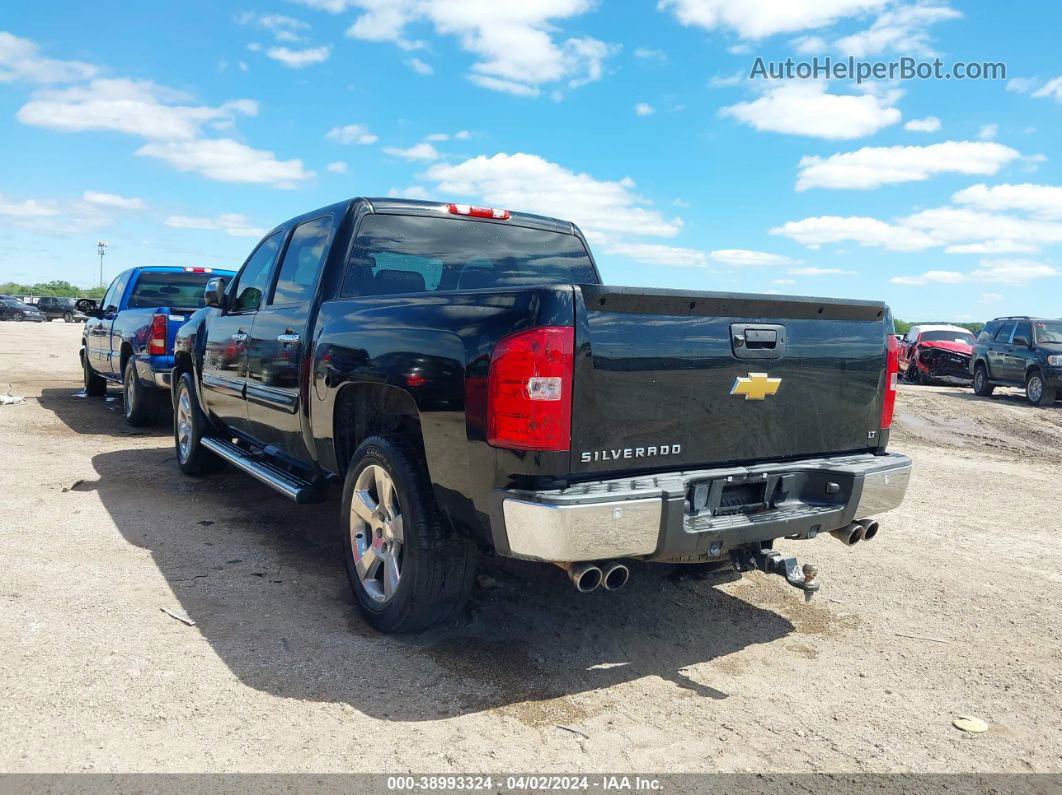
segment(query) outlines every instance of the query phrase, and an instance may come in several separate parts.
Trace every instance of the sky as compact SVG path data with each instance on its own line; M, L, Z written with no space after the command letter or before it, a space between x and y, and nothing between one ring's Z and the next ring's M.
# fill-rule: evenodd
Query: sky
M1062 62L1057 43L1062 4L1049 0L1009 4L947 0L544 0L277 0L273 2L59 3L6 0L0 20L0 282L64 279L84 287L98 283L97 240L108 241L103 280L134 264L238 267L266 230L294 215L353 196L397 196L466 202L569 218L586 232L606 284L885 300L905 320L977 321L1004 314L1062 315ZM1004 64L1006 79L932 79L752 76L758 61L859 60L861 64L940 60L946 73L958 62Z

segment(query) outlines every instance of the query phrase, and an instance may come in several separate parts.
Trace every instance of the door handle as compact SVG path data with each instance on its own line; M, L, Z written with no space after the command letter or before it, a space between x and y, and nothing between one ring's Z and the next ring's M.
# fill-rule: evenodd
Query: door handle
M277 336L277 341L286 344L295 344L300 342L300 335L293 333L284 333Z

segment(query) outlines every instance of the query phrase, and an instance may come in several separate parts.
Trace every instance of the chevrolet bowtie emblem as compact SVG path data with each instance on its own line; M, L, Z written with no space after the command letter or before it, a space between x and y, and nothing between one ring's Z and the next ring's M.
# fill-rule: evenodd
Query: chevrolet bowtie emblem
M749 373L748 377L736 377L729 395L743 395L746 400L763 400L767 397L775 395L780 387L782 378L771 378L765 373Z

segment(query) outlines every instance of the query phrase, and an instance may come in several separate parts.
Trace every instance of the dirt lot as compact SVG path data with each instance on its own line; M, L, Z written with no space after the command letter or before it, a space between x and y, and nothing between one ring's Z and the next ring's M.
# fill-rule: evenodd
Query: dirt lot
M414 637L382 637L367 627L351 604L335 537L336 503L301 509L237 472L193 482L178 474L168 428L133 433L122 420L117 389L109 400L80 398L79 325L0 323L0 391L27 397L24 405L0 406L0 513L0 771L760 771L1062 771L1062 553L1057 539L1062 471L1062 408L1032 409L1015 393L987 401L961 389L902 387L893 447L913 455L917 467L904 508L885 516L878 539L849 549L828 538L785 545L820 568L823 589L810 606L779 579L756 574L734 581L681 578L673 568L640 566L626 591L578 596L554 567L489 564L462 620ZM979 716L992 726L986 734L967 735L951 727L953 716ZM162 607L193 618L195 627L173 619Z

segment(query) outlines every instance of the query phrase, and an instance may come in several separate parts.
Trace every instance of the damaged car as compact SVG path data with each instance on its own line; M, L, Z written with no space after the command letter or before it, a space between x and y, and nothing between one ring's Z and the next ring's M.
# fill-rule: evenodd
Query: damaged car
M900 344L900 369L907 383L924 385L938 383L968 386L972 383L970 367L975 339L973 333L962 327L946 325L923 325L911 326Z

